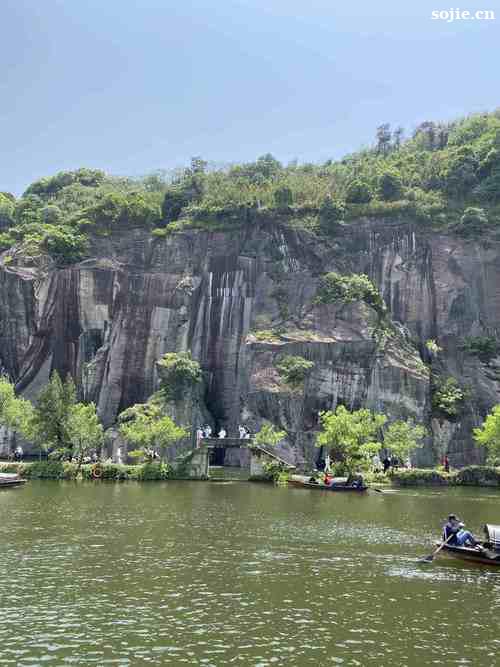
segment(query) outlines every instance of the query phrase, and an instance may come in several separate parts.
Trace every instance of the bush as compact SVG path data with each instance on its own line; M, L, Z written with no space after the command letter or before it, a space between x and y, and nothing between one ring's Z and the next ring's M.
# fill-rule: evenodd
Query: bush
M285 382L293 386L297 386L304 382L307 375L314 365L314 363L300 356L285 355L276 365L278 372Z
M182 353L166 353L157 363L157 367L161 381L161 391L168 400L176 400L182 398L186 392L201 382L202 376L201 368L198 362L192 358L190 352Z
M445 473L441 473L434 469L414 469L404 470L396 469L390 475L391 481L396 484L402 486L436 485L449 485L449 478Z
M400 199L402 198L403 188L400 175L394 171L386 171L379 177L378 186L378 193L381 199L385 201L392 201Z
M95 464L86 464L81 467L82 478L86 480L101 480L124 481L134 478L135 470L138 466L130 466L122 464L108 463L97 463Z
M173 474L171 464L164 462L149 462L142 465L127 465L111 463L83 464L80 471L83 480L97 480L120 481L132 480L139 481L163 481L171 478ZM0 472L17 474L26 479L44 479L67 480L76 478L77 464L69 462L53 461L39 461L41 462L9 463L0 464ZM96 470L101 471L94 474Z
M344 202L338 199L334 199L329 195L327 195L322 202L319 211L321 229L326 232L332 231L336 226L339 223L344 220L346 210Z
M460 413L465 396L465 392L460 387L456 379L452 377L446 378L439 378L433 382L432 403L432 407L435 412L440 413L448 417L456 417Z
M78 183L86 187L95 187L101 184L105 178L104 171L84 168L81 168L75 171L61 171L51 177L45 177L31 184L23 195L36 195L42 197L50 197L56 195L61 189Z
M346 202L351 203L357 203L361 204L370 202L372 198L372 194L370 189L368 185L360 179L356 179L349 184L347 188L345 198Z
M334 272L331 272L324 275L321 279L319 287L315 298L315 302L321 304L325 304L338 302L346 304L358 301L363 301L376 310L380 316L385 315L386 311L386 306L377 288L366 275L362 274L341 275Z
M167 463L163 462L161 463L149 462L135 468L132 478L138 481L158 481L170 479L173 473L172 467Z
M281 463L276 461L270 462L264 462L262 466L265 472L267 479L272 480L277 483L287 483L290 477L290 471L285 465Z
M76 471L76 464L65 463L58 461L36 461L38 462L14 463L3 464L0 468L0 472L11 472L16 473L26 479L69 479L73 478Z
M500 469L490 466L481 466L476 465L464 467L455 474L455 483L461 485L484 486L500 486Z
M462 345L462 349L472 355L478 357L481 361L486 363L496 356L500 353L500 342L493 336L474 336L466 337Z
M293 193L291 189L287 186L283 186L275 190L274 195L274 201L277 208L287 208L293 204Z

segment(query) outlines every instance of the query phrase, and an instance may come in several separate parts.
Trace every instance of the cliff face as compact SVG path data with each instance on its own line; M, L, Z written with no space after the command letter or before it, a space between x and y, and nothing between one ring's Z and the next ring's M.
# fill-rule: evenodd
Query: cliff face
M340 402L354 408L366 405L394 416L412 416L428 424L429 438L417 456L420 463L433 463L447 450L454 465L481 461L472 443L471 430L500 398L500 359L486 364L460 349L464 336L500 332L500 253L498 247L488 247L453 236L435 233L416 225L379 220L365 220L339 229L328 241L261 215L253 223L229 232L185 231L158 240L142 230L131 230L118 236L101 239L94 249L92 259L62 270L48 264L32 266L19 257L0 266L0 363L26 397L34 398L53 369L76 376L82 397L95 402L106 426L112 426L118 412L133 403L144 401L157 387L155 361L167 351L191 350L205 372L201 414L216 427L224 424L233 434L239 422L256 429L265 418L286 429L288 437L283 449L298 462L315 458L313 442L318 410L333 408ZM366 305L313 305L320 274L328 271L367 273L381 290L393 321L391 337L379 336L376 313ZM469 394L456 420L432 418L430 368L445 376L455 376ZM299 354L315 363L303 387L293 390L285 385L274 367L282 354ZM443 351L432 361L425 347L426 339L438 339ZM278 327L279 334L252 333Z

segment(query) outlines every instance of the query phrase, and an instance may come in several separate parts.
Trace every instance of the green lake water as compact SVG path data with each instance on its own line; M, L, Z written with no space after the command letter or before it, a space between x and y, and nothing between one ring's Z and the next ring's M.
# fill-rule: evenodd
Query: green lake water
M357 496L248 483L181 482L105 484L32 481L22 487L0 490L0 665L249 665L253 666L322 664L394 666L449 665L500 666L500 572L441 558L430 565L417 564L416 559L429 553L445 516L454 511L477 533L484 522L500 523L500 496L493 491L473 489L394 491Z

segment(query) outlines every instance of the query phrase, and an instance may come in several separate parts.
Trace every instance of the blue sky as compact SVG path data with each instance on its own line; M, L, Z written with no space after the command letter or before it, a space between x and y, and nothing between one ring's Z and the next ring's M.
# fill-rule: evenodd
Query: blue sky
M385 121L411 129L424 120L442 120L500 106L500 3L496 0L463 0L463 4L436 0L417 0L413 3L396 0L241 0L3 0L0 12L0 137L1 141L0 188L20 194L30 182L45 175L82 166L98 167L119 175L134 175L185 165L194 154L219 163L251 160L268 151L282 160L321 161L344 154L371 142L377 125ZM432 21L431 10L446 10L452 6L465 10L498 9L495 21Z

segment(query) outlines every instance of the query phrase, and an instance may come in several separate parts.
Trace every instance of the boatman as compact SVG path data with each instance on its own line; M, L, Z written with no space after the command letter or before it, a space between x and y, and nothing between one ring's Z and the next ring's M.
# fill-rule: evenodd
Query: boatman
M468 546L477 547L478 543L473 536L471 532L465 529L465 524L454 514L450 514L446 523L443 528L443 540L445 541L452 536L448 543L448 544L460 546Z

